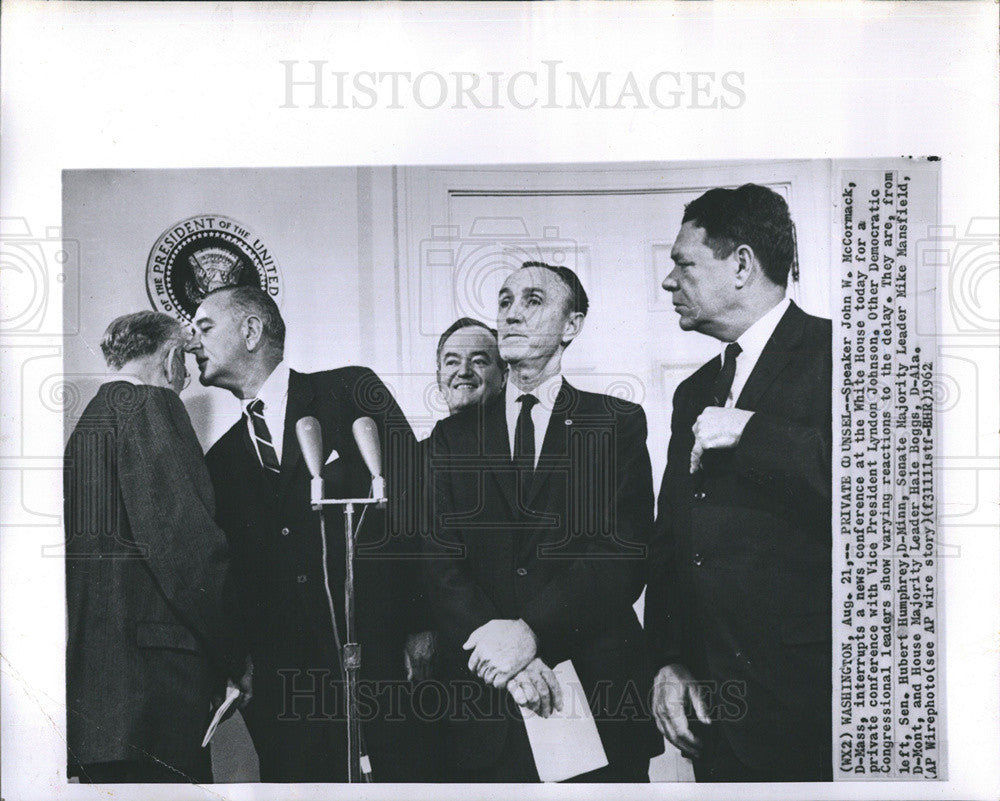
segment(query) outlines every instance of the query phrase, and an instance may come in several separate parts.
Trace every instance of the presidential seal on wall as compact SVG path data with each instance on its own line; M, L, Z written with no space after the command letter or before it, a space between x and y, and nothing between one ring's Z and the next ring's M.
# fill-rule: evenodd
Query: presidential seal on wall
M157 240L149 254L146 275L147 292L154 308L190 323L198 306L207 293L220 287L240 285L257 285L278 301L281 289L280 271L272 255L262 241L241 223L221 215L202 214L188 218L172 225Z

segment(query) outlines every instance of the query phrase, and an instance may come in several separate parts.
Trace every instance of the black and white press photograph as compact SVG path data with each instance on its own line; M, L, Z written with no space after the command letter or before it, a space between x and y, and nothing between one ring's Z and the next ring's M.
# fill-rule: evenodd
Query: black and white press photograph
M0 137L0 708L2 801L163 800L567 798L990 799L999 787L997 474L998 108L996 5L982 2L570 3L80 3L3 0Z
M833 773L831 704L832 266L842 254L830 237L837 166L826 161L651 164L204 170L66 171L63 229L80 254L64 298L79 305L80 334L66 350L66 373L81 393L66 417L67 778L81 782L746 782L831 781Z

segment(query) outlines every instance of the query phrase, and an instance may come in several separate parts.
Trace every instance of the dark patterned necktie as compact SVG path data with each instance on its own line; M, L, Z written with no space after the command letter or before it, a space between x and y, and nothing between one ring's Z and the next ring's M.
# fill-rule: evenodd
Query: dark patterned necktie
M724 352L724 358L722 366L711 388L711 405L721 407L725 406L734 381L736 369L736 359L743 349L736 341L727 345Z
M263 414L264 408L264 402L258 398L247 404L247 412L250 418L262 466L268 471L276 474L280 472L280 466L270 433Z
M514 445L514 463L532 470L534 469L535 447L534 425L531 416L532 409L539 399L532 394L522 394L517 400L521 405L515 428Z

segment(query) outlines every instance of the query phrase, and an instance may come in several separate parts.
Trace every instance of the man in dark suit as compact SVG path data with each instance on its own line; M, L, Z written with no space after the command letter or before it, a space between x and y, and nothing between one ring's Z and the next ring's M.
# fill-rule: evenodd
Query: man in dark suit
M506 369L498 351L497 332L480 321L465 316L455 321L444 331L439 340L436 354L437 370L436 374L438 386L445 400L450 415L469 407L480 404L493 397L503 389Z
M767 188L748 184L735 190L713 189L688 205L672 253L675 266L662 285L670 293L682 327L719 339L723 352L681 383L675 394L668 462L660 493L645 616L655 663L662 666L655 681L654 712L665 736L692 759L698 781L831 780L831 321L807 315L784 296L794 256L794 231L785 200Z
M263 782L347 781L345 706L339 644L344 643L344 531L342 507L325 507L326 539L320 537L319 515L310 507L310 476L296 438L295 423L308 415L320 421L324 464L322 471L327 497L368 497L372 480L351 432L357 418L372 417L378 428L390 501L388 512L369 507L354 517L358 530L356 559L357 615L362 657L359 692L366 751L378 780L404 781L406 740L401 697L404 681L404 647L407 635L416 632L411 623L415 560L397 557L396 546L404 540L393 527L410 466L397 463L394 454L415 454L412 429L387 388L370 369L355 366L305 375L290 369L283 359L285 325L271 297L255 287L228 287L208 294L196 312L191 347L197 359L203 384L227 389L242 401L243 415L208 452L208 464L216 492L220 522L229 536L253 664L254 698L243 713L258 754Z
M66 582L68 633L66 654L69 775L83 782L211 782L210 752L200 745L211 715L210 700L224 687L227 677L238 683L245 667L235 631L236 608L228 591L228 550L225 535L215 522L213 494L202 452L179 394L185 381L184 330L174 318L149 311L119 317L106 330L101 346L115 379L103 384L84 411L67 443L65 480Z
M440 665L451 696L446 739L456 781L539 781L519 705L547 716L563 702L552 667L571 659L593 712L609 765L577 777L579 781L648 781L648 759L663 749L646 707L652 676L633 605L642 590L644 547L652 521L652 486L644 414L638 405L573 388L561 375L561 355L582 329L589 302L577 276L569 269L530 261L507 278L499 294L498 327L500 354L510 368L505 391L481 405L472 406L438 423L430 440L434 504L433 527L426 565L430 596L440 636Z

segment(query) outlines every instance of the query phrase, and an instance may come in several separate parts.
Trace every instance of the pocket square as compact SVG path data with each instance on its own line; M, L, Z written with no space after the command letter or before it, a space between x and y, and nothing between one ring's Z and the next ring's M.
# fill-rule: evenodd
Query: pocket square
M334 449L327 458L324 465L328 465L338 459L339 459L339 455L338 451Z

